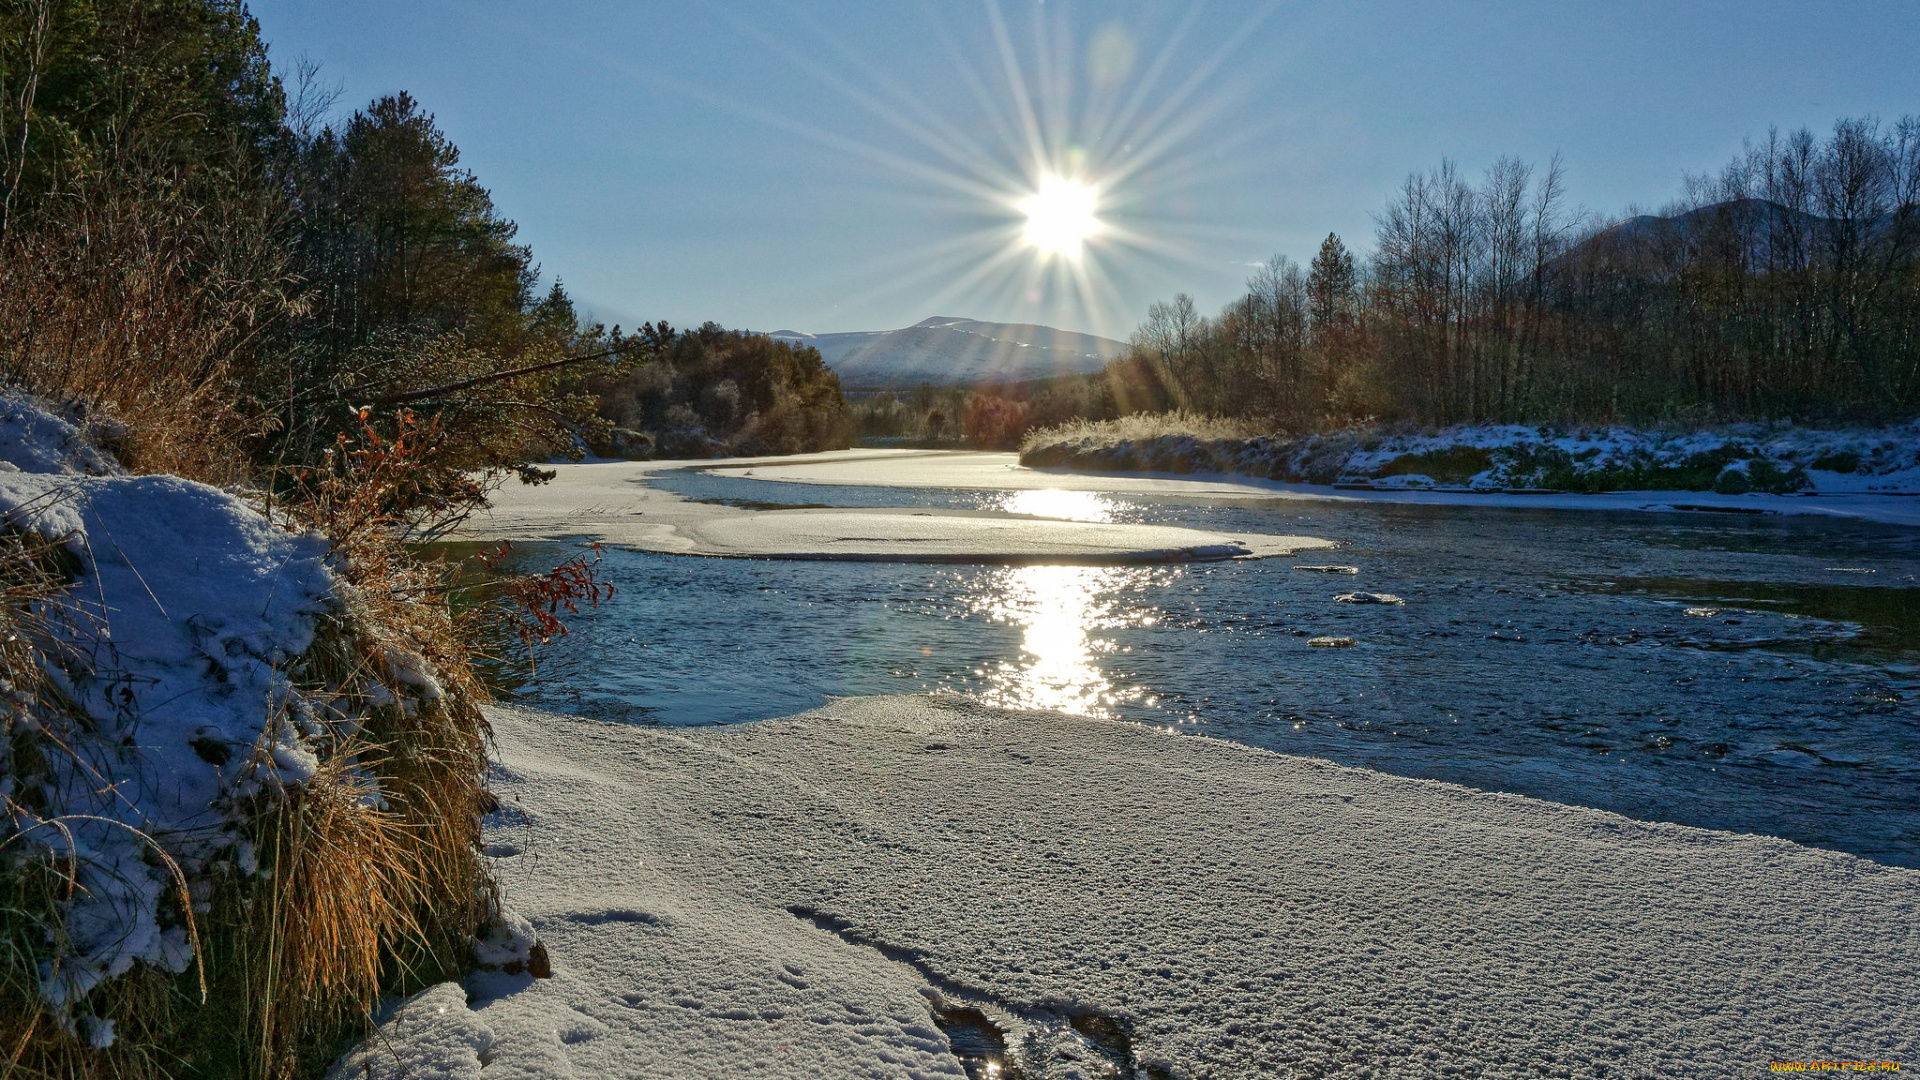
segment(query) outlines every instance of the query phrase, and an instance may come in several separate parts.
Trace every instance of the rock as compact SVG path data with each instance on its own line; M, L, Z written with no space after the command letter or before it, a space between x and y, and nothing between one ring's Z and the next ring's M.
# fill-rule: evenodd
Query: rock
M725 456L726 449L724 444L699 427L676 428L660 433L655 440L656 453L658 457L672 459L699 459Z
M655 452L655 440L650 434L632 429L616 427L612 430L608 442L615 455L631 459L651 459Z
M1354 604L1383 605L1402 605L1406 602L1401 598L1392 594L1361 592L1338 594L1335 598L1335 602Z
M1359 568L1354 566L1338 565L1296 565L1294 569L1302 571L1325 573L1338 573L1354 575L1358 574Z

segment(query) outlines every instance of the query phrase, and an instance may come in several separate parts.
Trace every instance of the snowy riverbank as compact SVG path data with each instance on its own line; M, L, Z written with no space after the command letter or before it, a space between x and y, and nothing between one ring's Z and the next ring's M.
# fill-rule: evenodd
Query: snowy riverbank
M553 957L552 980L489 974L419 996L336 1073L374 1078L550 1076L961 1077L960 1049L1029 1076L1521 1075L1749 1076L1776 1059L1911 1060L1920 1052L1920 873L1764 838L1637 822L1598 811L1378 774L1125 724L997 711L942 698L847 699L794 719L689 731L639 728L504 708L494 713L499 753L488 839L514 906L531 920Z
M1357 429L1295 437L1209 438L1177 433L1132 432L1127 421L1031 435L1019 461L1027 467L1118 473L1215 474L1344 493L1521 496L1530 501L1552 496L1663 495L1667 504L1696 502L1714 508L1747 505L1780 510L1765 497L1812 497L1867 508L1861 516L1878 516L1889 500L1920 495L1920 422L1890 428L1826 430L1752 424L1678 433L1611 427L1567 430L1509 425L1464 425L1424 433Z

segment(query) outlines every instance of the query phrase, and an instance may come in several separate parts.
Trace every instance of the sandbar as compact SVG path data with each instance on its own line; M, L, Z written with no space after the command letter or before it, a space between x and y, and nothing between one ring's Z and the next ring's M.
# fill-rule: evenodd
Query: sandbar
M877 463L880 477L913 480L918 487L926 456L854 451L800 458L756 459L717 466L684 462L600 462L554 465L555 479L542 485L509 484L494 493L491 507L470 520L456 537L484 541L543 541L589 539L638 550L723 557L909 562L1107 564L1201 561L1280 556L1333 545L1320 538L1245 533L1229 534L1174 527L1067 520L1032 514L903 508L760 510L690 501L651 485L648 479L667 468L749 468L768 463Z

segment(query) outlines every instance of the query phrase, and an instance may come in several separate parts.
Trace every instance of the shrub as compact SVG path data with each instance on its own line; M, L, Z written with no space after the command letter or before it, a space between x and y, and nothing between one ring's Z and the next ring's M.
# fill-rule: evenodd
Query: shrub
M1373 474L1380 478L1401 475L1425 475L1441 483L1456 484L1463 483L1493 467L1493 456L1487 450L1472 446L1459 445L1445 449L1404 455L1394 459Z

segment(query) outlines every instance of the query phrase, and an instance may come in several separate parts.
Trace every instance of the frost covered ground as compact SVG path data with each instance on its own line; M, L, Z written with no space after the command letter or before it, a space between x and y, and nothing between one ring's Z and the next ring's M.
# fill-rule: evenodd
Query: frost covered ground
M510 710L497 710L499 812L487 835L513 902L547 944L556 974L548 981L494 974L436 988L391 1012L382 1033L338 1065L336 1077L957 1077L998 1064L1000 1076L1754 1076L1774 1060L1911 1060L1920 1055L1920 874L1777 840L1632 821L1607 813L1352 769L1119 723L991 709L942 698L847 699L795 719L683 732Z
M0 395L0 525L52 545L70 567L71 585L38 610L46 675L85 720L70 729L39 707L28 689L9 686L0 771L15 859L47 854L74 861L77 888L66 916L62 956L41 968L41 991L54 1006L71 1006L101 982L142 962L179 973L193 960L189 929L166 900L221 864L254 870L253 852L238 830L248 798L274 787L304 783L318 763L307 741L317 733L314 707L291 685L283 669L313 641L315 616L335 601L324 542L275 527L239 498L213 487L168 476L129 476L73 422L18 394ZM112 1042L112 1022L81 1018L96 1046Z

